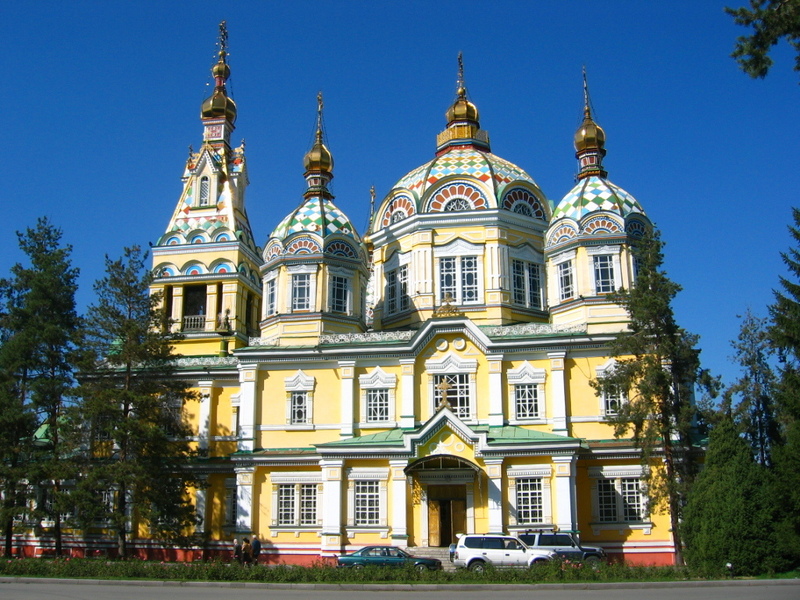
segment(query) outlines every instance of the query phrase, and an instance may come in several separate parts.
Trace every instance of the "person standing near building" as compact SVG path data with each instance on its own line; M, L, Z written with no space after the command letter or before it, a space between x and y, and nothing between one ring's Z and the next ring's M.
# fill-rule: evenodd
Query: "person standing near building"
M261 551L261 543L257 535L253 535L251 544L252 552L252 564L257 565L259 556Z
M242 548L242 560L243 564L248 566L251 564L252 552L252 547L248 538L244 538Z
M235 538L233 541L233 560L241 564L242 562L242 544Z

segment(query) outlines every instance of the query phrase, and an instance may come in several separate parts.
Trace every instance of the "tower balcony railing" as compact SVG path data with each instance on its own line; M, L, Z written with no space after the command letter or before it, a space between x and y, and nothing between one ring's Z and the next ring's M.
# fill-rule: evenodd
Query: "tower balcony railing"
M201 331L205 330L206 319L206 315L191 315L183 317L183 331Z

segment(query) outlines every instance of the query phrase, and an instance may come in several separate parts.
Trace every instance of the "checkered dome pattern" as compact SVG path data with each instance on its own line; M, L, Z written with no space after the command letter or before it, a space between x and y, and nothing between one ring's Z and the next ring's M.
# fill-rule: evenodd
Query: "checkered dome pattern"
M635 198L626 191L607 180L596 176L591 176L579 182L558 204L553 214L552 221L566 217L579 221L588 214L598 211L605 211L617 214L624 218L633 213L644 214L644 210Z
M521 168L493 154L480 151L474 148L454 148L448 152L415 169L402 178L394 185L392 189L407 189L415 193L418 198L422 197L426 189L446 177L453 175L472 177L485 183L491 183L496 194L504 186L513 181L524 181L536 185L533 179Z
M314 233L323 237L337 233L341 233L353 239L356 243L360 243L360 238L347 216L329 200L318 197L310 197L300 207L285 217L272 233L270 239L276 238L282 240L291 235L300 232L307 232Z

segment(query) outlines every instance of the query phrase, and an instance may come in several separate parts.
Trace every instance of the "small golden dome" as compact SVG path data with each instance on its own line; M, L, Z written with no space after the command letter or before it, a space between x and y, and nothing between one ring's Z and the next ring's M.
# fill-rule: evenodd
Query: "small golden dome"
M322 132L318 128L315 142L313 146L305 155L303 161L304 167L306 171L321 171L332 172L333 166L333 158L331 153L324 144L322 140Z
M446 115L447 122L451 123L455 121L468 121L479 122L479 114L476 106L466 98L466 89L460 86L457 93L458 96L453 105L447 110Z
M574 142L576 151L580 152L589 149L594 149L603 150L605 143L605 134L603 129L593 121L588 106L584 113L584 121L575 133Z
M226 81L230 75L230 68L227 64L225 60L225 52L220 50L218 61L212 68L212 74L215 78L221 78Z
M227 96L224 88L216 88L213 94L202 103L201 110L201 117L205 118L226 117L231 123L235 122L237 114L237 108L235 102Z

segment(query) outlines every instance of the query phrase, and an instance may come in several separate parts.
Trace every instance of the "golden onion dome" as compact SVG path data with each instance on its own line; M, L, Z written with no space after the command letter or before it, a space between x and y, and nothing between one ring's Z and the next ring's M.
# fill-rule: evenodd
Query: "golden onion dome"
M594 149L603 150L605 143L605 133L603 129L593 121L589 110L587 106L584 113L584 120L576 132L574 139L575 150L579 152L589 149Z
M333 158L331 153L322 141L322 131L318 129L316 135L316 139L314 144L310 150L305 154L303 161L304 167L306 171L319 171L332 172L333 166Z
M230 75L230 68L227 64L225 60L225 52L220 50L218 57L218 61L212 68L212 74L215 78L221 78L226 81Z
M212 74L215 80L215 89L211 96L204 100L201 106L201 118L214 118L225 117L232 123L236 121L237 109L235 102L227 95L225 83L230 75L230 68L226 62L226 51L220 50L217 63L212 68Z
M455 121L468 121L479 122L479 114L476 106L466 98L466 90L462 85L457 92L457 98L453 105L447 110L446 115L447 122L451 123Z

